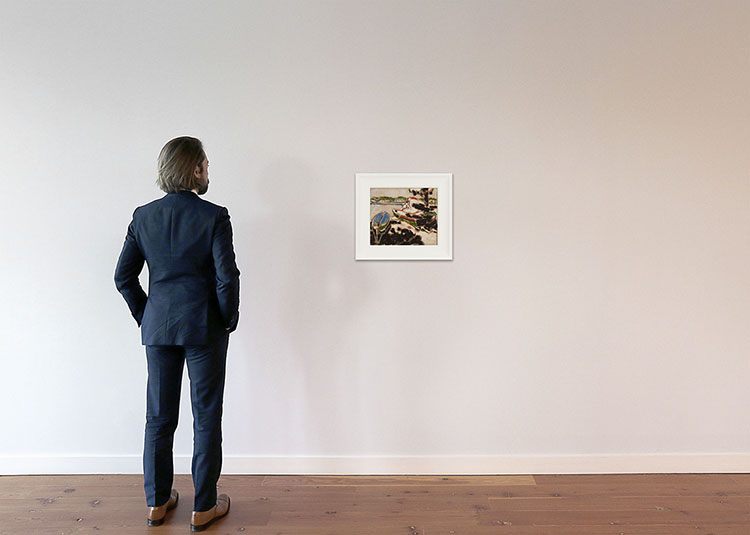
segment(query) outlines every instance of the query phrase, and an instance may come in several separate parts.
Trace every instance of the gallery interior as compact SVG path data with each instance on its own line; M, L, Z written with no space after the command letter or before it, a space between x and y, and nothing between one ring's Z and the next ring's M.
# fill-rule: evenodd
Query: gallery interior
M750 3L742 0L400 0L40 1L6 0L0 5L0 42L3 191L0 280L4 373L0 446L0 534L185 533L193 517L191 378L184 371L173 450L174 484L181 497L159 527L148 526L144 466L148 366L140 329L112 279L135 209L166 195L157 184L157 160L164 143L180 135L200 138L210 163L210 189L197 198L229 209L240 284L239 321L229 336L222 418L222 462L217 491L231 496L231 509L205 532L287 535L376 534L732 535L750 533L750 328L750 127ZM148 293L150 272L147 264L137 278Z

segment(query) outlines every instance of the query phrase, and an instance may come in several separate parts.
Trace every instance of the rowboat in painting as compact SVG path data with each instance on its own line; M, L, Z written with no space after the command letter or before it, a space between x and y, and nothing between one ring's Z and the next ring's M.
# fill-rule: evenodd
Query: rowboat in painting
M387 229L390 224L391 220L390 213L383 211L375 215L372 221L372 226L375 231L381 233Z
M386 234L390 228L391 221L391 217L389 213L385 211L383 211L376 214L371 221L371 226L373 233L374 243L379 244L382 236Z

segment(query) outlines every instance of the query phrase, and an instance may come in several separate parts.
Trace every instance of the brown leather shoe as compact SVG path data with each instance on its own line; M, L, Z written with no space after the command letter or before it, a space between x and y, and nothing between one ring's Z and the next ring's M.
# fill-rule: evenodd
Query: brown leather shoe
M167 511L174 509L177 505L179 498L178 492L174 489L172 489L170 498L167 503L161 506L150 507L148 513L147 522L149 526L158 526L164 523Z
M207 511L200 511L202 512L193 511L191 519L191 532L197 532L203 531L206 529L216 520L228 514L230 506L230 497L226 494L220 494L217 498L217 504Z

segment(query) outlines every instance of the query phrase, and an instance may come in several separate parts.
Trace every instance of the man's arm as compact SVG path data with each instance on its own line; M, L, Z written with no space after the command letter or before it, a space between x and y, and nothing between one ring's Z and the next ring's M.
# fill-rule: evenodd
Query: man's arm
M138 276L142 270L145 259L136 241L134 232L135 216L135 211L132 220L129 226L123 247L115 271L114 280L117 288L127 303L134 318L140 327L143 315L147 299L147 296L140 284Z
M216 290L221 314L224 320L226 330L233 332L237 327L239 315L239 278L240 272L237 267L233 248L230 218L227 208L222 207L215 225L212 250L216 274Z

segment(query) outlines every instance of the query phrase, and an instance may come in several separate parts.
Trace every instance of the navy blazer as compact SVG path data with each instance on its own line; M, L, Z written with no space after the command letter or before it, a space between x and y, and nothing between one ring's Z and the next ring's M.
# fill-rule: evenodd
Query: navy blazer
M142 345L208 345L221 336L236 329L239 316L239 271L236 264L232 241L232 229L227 208L205 201L191 190L170 194L137 208L134 212L116 268L114 278L117 289L123 296L141 330ZM138 277L146 261L149 271L148 296L141 287Z

